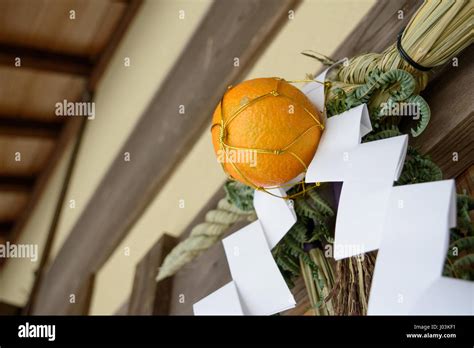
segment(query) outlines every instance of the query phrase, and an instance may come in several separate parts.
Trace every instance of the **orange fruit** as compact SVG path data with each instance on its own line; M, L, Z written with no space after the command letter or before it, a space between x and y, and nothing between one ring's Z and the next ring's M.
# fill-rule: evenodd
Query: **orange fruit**
M284 80L276 78L259 78L243 82L227 91L214 111L211 131L214 150L226 173L234 179L255 188L265 188L279 186L289 181L305 171L313 157L320 139L322 130L320 114L306 96L298 89Z

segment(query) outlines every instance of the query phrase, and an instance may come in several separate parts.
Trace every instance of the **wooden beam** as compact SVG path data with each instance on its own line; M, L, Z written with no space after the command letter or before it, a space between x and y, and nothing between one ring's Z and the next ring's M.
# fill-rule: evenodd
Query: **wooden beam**
M93 65L88 58L60 53L56 53L33 48L1 44L0 47L0 65L1 65L17 69L16 62L17 57L21 59L21 68L33 69L42 71L75 75L83 76L87 76L91 74Z
M214 2L210 9L190 40L166 79L113 162L70 233L41 286L34 314L60 314L65 312L64 298L104 264L163 185L175 167L187 153L189 149L209 125L212 112L223 91L245 74L271 36L288 19L287 12L297 2L292 0L251 0L253 1ZM133 160L129 162L123 162L123 152L130 152ZM181 116L178 112L180 105L184 105L186 113ZM233 66L235 57L239 58L240 67Z
M170 279L166 279L158 283L155 280L157 272L163 261L166 256L178 242L177 238L164 234L152 248L146 254L136 267L132 293L129 300L128 311L128 315L165 315L169 314L170 297L172 284Z
M76 291L71 293L64 303L67 309L64 314L69 315L88 315L90 311L90 307L92 302L92 298L95 284L95 274L91 274L86 281L81 284Z
M32 213L35 209L45 189L50 178L66 149L71 141L75 140L83 122L83 118L77 117L69 118L65 122L65 126L59 137L54 150L44 169L43 170L36 180L29 200L27 205L19 219L16 222L12 232L12 240L17 240L29 220Z
M62 123L56 122L47 122L29 119L14 117L2 117L0 120L0 135L3 135L19 137L24 137L47 138L54 139L58 137L63 125Z
M14 221L0 221L0 235L5 237L9 235L12 230L14 225Z
M29 192L33 189L35 182L36 178L28 176L14 176L0 175L0 191L5 192L5 191L12 192Z
M411 144L417 147L422 152L430 155L432 159L442 170L445 178L454 178L474 164L474 143L473 139L474 129L474 109L473 105L474 95L472 84L474 77L474 46L470 45L458 58L458 67L448 66L431 81L426 90L421 93L429 104L432 113L430 122L424 133L419 137L411 140Z
M21 308L17 306L4 302L0 302L0 316L20 315L21 311Z
M456 184L457 192L461 194L469 195L473 196L474 194L474 164L469 167L469 168L456 178ZM474 215L474 212L471 213Z
M120 305L114 313L114 315L119 316L124 316L128 315L128 313L129 301L127 300L123 302L122 305Z
M42 254L28 302L24 309L28 315L35 302L39 285L43 277L45 268L49 261L50 255L56 235L58 225L63 211L65 198L68 191L71 178L73 173L84 132L88 121L86 118L81 118L80 121L79 128L75 137L74 138L75 143L71 154L67 164L66 171L59 194L47 237L42 252ZM69 314L82 314L77 311L81 311L85 305L89 305L90 303L84 301L91 301L88 297L88 291L92 292L92 289L94 280L91 274L89 278L78 291L81 298L78 306L68 306ZM84 98L83 101L91 102L92 96L90 95Z

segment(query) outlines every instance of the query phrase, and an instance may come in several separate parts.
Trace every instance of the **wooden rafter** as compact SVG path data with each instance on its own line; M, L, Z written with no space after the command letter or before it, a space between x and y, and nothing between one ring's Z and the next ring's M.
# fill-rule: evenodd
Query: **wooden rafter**
M24 68L59 73L63 73L73 75L87 76L91 74L93 65L91 61L87 58L67 54L51 52L33 48L0 44L0 65L15 68L17 62L17 58L21 58L21 67Z
M47 122L36 120L14 117L0 117L0 135L5 135L19 137L25 137L48 138L55 139L58 137L63 125L62 123L56 122Z
M24 176L20 176L0 175L0 192L6 192L4 191L13 192L29 192L33 189L36 177Z
M140 216L179 162L209 123L209 116L226 87L243 77L265 45L287 19L287 11L298 2L290 0L255 0L251 1L214 2L171 71L111 166L72 230L41 284L32 314L49 313L67 313L67 296L78 289L85 281L103 265ZM133 165L124 162L122 153L128 151L133 157ZM186 115L178 115L179 105L186 105ZM233 65L235 57L239 58L239 68ZM211 68L212 74L204 73ZM164 137L156 137L159 132Z
M14 222L12 221L1 221L0 224L0 235L4 235L2 236L8 235L11 231L14 225Z

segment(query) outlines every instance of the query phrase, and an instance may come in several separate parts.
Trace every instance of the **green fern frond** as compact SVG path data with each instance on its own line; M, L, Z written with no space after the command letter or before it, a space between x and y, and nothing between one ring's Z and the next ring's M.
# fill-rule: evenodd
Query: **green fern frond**
M452 257L457 257L461 251L462 252L466 251L470 251L474 252L474 236L470 236L472 237L467 237L459 239L452 243L449 248L449 256ZM457 255L453 255L453 254L455 250Z
M311 207L306 200L302 199L297 199L294 204L295 212L299 215L304 216L308 218L315 219L321 218L320 214Z
M320 196L316 190L312 190L308 191L308 193L309 198L310 197L315 208L321 212L321 214L328 216L334 216L334 212L330 205Z
M254 190L250 187L236 181L227 181L224 185L224 189L226 193L227 200L232 204L243 211L250 211L254 209L253 204L253 200Z
M284 269L290 272L294 275L299 275L300 271L299 265L295 262L293 258L288 256L289 255L281 254L276 260L277 264L280 266Z
M304 243L308 241L307 234L307 228L305 224L299 221L298 222L294 224L288 233L294 237L294 239L300 243Z
M460 258L453 263L453 267L458 270L468 269L470 268L474 268L474 253L470 253L472 254L468 254Z
M385 139L401 135L401 132L397 129L386 129L373 134L370 134L365 137L364 141L374 141L378 140Z
M413 137L417 137L425 130L429 123L431 116L431 112L428 104L420 95L411 96L407 98L405 102L418 105L419 115L418 114L419 119L415 129L411 129L411 133Z

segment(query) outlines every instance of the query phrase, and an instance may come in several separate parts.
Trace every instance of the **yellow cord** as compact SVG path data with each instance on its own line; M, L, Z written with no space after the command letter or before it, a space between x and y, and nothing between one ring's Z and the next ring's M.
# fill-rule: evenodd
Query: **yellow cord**
M305 112L310 115L316 124L307 129L287 145L281 149L274 150L266 149L248 148L232 146L225 142L227 135L227 128L231 122L249 106L263 99L270 97L281 97L286 98L296 103L295 99L282 93L279 90L280 82L283 81L290 83L315 82L328 86L329 82L322 82L315 80L302 80L286 81L280 78L275 78L277 84L275 89L267 93L253 99L240 106L228 119L224 119L224 108L223 108L225 93L234 87L229 86L227 90L222 97L220 102L221 112L221 122L212 124L211 131L216 126L220 127L219 136L219 146L221 151L227 152L228 149L248 151L253 151L257 153L266 154L280 155L288 153L301 163L304 169L303 173L306 173L308 168L302 159L296 154L289 150L298 140L315 127L319 127L324 131L324 126L314 114L303 105L301 105ZM283 197L274 194L268 191L269 189L284 188L287 184L266 188L256 185L231 161L229 161L234 170L239 174L248 185L256 190L265 192L269 195L287 200L297 197L319 186L319 183L314 184L307 187L304 182L304 178L300 181L294 184L302 184L302 191L292 195ZM236 180L227 172L223 163L220 163L229 180Z

